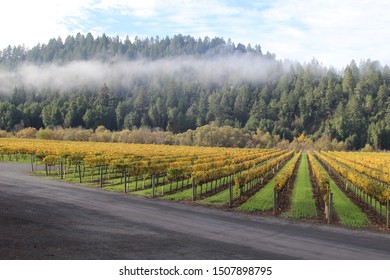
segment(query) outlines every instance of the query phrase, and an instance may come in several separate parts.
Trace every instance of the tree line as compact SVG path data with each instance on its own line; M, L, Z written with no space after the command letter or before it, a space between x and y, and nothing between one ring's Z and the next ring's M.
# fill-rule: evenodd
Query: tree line
M9 47L0 53L0 66L9 69L26 62L37 63L66 63L70 61L95 59L112 60L116 58L132 60L142 57L152 60L164 57L176 57L184 54L195 57L216 55L224 57L245 53L264 58L272 63L272 75L266 80L255 83L232 83L227 79L220 84L209 84L194 80L184 80L173 77L161 77L158 83L151 83L146 79L139 79L130 89L102 83L97 91L83 86L70 92L48 88L36 89L19 86L0 98L0 130L17 131L26 127L43 128L61 127L95 129L101 125L111 131L144 127L157 128L176 134L183 133L211 124L216 127L230 126L250 133L259 131L291 142L303 133L315 141L324 138L344 143L345 147L352 150L361 149L368 144L378 150L388 150L390 146L390 67L381 65L378 61L365 60L358 63L353 61L341 71L325 67L314 59L306 64L277 61L274 55L262 53L260 46L251 47L218 38L196 39L192 37L179 35L163 38L127 39L123 41L116 37L103 36L95 38L90 34L84 35L79 34L75 37L69 35L63 43L61 38L50 40L48 44L39 44L29 50L19 47Z
M236 44L229 39L226 41L222 38L218 37L212 38L207 37L197 39L191 36L184 36L180 34L165 38L153 37L140 38L136 37L131 41L128 36L124 41L119 36L111 37L104 34L95 38L90 32L86 35L79 33L76 36L70 35L63 41L61 37L51 39L47 44L38 44L30 49L21 45L12 47L11 44L0 52L0 65L11 67L15 67L23 62L28 62L38 64L55 62L59 64L77 60L88 60L95 59L105 61L111 61L118 59L135 60L139 58L148 58L154 60L166 57L185 55L191 55L195 56L208 55L210 56L220 54L226 55L234 53L252 53L262 55L260 44L253 47L249 44L246 46L240 43ZM267 53L268 57L273 55Z

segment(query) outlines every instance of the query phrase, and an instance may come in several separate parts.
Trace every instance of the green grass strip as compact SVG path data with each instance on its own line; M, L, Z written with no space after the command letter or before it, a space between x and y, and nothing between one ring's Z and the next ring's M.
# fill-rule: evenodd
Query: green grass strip
M294 183L293 190L291 198L291 208L281 216L297 218L304 218L317 217L318 215L315 202L313 195L308 165L307 154L303 152L301 159L297 172L297 175Z
M273 198L275 182L276 174L275 175L263 188L250 198L238 208L239 210L251 212L258 211L265 211L269 210L273 208ZM282 172L291 164L291 160L278 172L278 173Z
M333 207L339 219L341 224L353 227L367 227L370 223L368 218L366 214L361 211L359 207L352 202L337 186L331 178L330 180L330 187L333 194Z
M367 227L370 223L369 219L365 213L355 204L351 201L337 185L322 166L320 167L328 174L329 178L330 185L330 189L333 194L333 209L339 219L340 224L352 227L359 228L363 228Z
M229 203L229 188L226 189L212 196L210 196L198 202L201 204L209 205L213 205L220 206Z

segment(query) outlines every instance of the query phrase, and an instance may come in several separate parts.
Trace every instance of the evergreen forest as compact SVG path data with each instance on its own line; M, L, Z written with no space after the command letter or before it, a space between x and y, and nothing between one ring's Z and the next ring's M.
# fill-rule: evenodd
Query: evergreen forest
M298 62L278 60L275 54L262 52L261 46L246 45L221 38L196 38L179 34L171 37L134 38L134 39L104 36L95 37L91 33L54 39L28 49L23 46L9 46L0 52L0 130L16 133L24 128L82 128L94 130L102 126L111 131L131 130L142 127L170 132L175 135L198 129L205 126L222 127L228 126L247 133L259 131L291 142L303 134L315 141L324 137L344 143L348 150L360 150L368 144L376 150L390 150L390 67L369 59L358 62L352 61L342 69L324 66L315 59L304 64Z

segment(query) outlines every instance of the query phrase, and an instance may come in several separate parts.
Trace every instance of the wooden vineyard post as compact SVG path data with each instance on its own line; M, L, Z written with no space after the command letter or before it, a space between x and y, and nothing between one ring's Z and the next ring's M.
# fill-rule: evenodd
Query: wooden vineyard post
M192 201L195 201L196 197L196 187L194 178L192 178Z
M100 179L100 188L104 187L103 186L103 166L101 166L99 167Z
M124 190L126 194L127 192L127 172L124 172Z
M61 179L64 179L64 169L63 171L64 166L62 158L60 160L60 173Z
M152 191L152 198L156 197L155 196L155 186L154 179L154 175L151 176Z
M325 200L325 217L327 220L329 224L329 206L330 196L329 185L327 188L327 201Z
M230 209L232 207L233 193L233 181L230 181L229 186L229 205Z
M34 171L34 160L33 159L34 155L32 154L31 154L31 169L33 173Z
M277 201L277 191L275 187L274 186L273 199L273 215L276 215Z
M81 183L82 183L81 168L81 163L78 163L77 167L78 166L79 181Z
M387 222L386 224L387 228L390 228L390 200L387 200Z
M330 192L329 197L328 213L328 223L329 225L332 221L331 217L332 215L331 207L333 202L333 193Z

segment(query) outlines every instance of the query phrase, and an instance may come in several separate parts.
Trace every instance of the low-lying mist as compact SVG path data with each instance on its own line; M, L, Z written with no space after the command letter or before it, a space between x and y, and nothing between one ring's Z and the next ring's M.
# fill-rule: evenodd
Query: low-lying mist
M103 62L95 60L89 61L76 61L61 65L52 63L39 65L25 63L12 70L0 69L0 94L12 93L13 88L22 86L29 89L38 91L47 88L65 92L71 91L81 87L86 87L92 89L98 89L105 83L110 87L132 88L140 80L152 84L157 83L162 79L171 78L179 81L199 83L205 85L213 85L218 86L226 84L234 85L244 83L256 85L279 77L282 66L275 60L251 54L236 54L232 55L207 57L184 56L154 60L140 59L132 61L121 60L114 62Z

